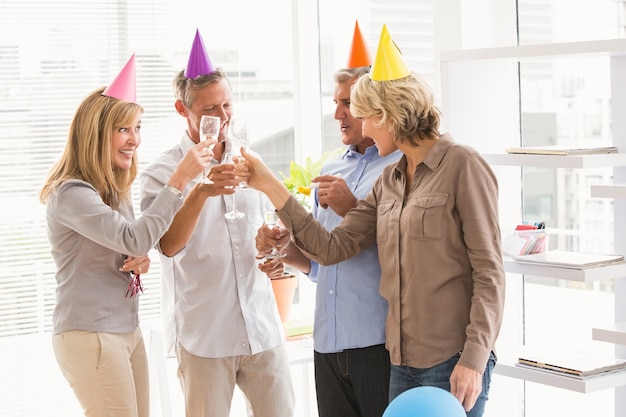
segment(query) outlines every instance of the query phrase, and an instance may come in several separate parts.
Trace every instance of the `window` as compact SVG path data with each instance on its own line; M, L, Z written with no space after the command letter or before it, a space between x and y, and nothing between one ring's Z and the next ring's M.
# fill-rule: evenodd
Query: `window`
M502 153L507 146L560 144L606 146L622 139L612 135L611 97L609 63L606 56L573 56L557 57L464 61L447 68L454 79L448 87L450 112L444 111L444 117L458 118L451 125L457 130L459 139L486 153ZM520 220L545 221L550 231L550 247L584 252L609 253L620 249L615 248L613 201L609 199L590 199L588 183L610 183L612 169L587 170L535 167L495 167L500 183L500 216L503 229L514 227ZM567 345L586 349L591 341L590 329L597 323L613 321L616 309L613 283L586 284L538 277L508 274L504 324L498 343L501 356L505 362L513 362L505 355L515 353L521 344ZM463 10L463 27L485 28L482 32L459 36L459 48L486 48L623 38L623 14L616 13L625 3L612 1L519 0L506 2L496 1ZM600 411L604 415L615 415L614 400L622 392L610 389L582 395L565 390L495 375L486 415L543 416L562 414L581 416ZM597 343L596 349L612 352L614 345Z
M80 416L79 407L57 368L50 347L51 314L54 306L54 267L47 244L44 208L36 199L45 175L64 147L69 122L77 105L92 89L109 84L133 52L136 56L138 102L145 107L140 151L141 168L177 141L181 134L183 120L173 111L171 81L176 71L184 68L196 27L201 31L213 63L226 69L233 84L236 112L249 118L253 147L267 158L275 172L287 172L289 161L339 146L338 129L333 118L332 73L346 62L355 17L359 19L374 54L382 24L387 23L397 43L401 46L409 64L425 72L436 89L433 47L432 7L429 1L397 0L393 2L356 0L340 3L324 0L314 3L279 0L272 2L270 17L264 2L240 0L202 4L195 1L135 0L88 2L73 0L52 3L39 0L0 1L0 130L2 217L0 229L3 267L0 276L0 366L3 370L0 385L4 400L0 406L1 415L24 416ZM144 277L146 290L141 299L141 317L143 322L160 318L159 257L153 253L151 273ZM322 108L324 129L323 146L315 139L322 136L317 103ZM299 300L311 299L314 285L305 286ZM312 304L300 307L300 315L312 310ZM46 393L42 398L31 398L34 393ZM309 16L318 13L320 25Z
M81 98L94 89L108 84L133 52L137 56L138 100L145 108L140 159L143 166L180 139L184 121L173 110L171 84L174 73L184 67L196 27L200 29L214 64L226 68L233 84L236 112L249 118L253 147L264 156L275 172L287 172L289 161L339 146L338 128L333 117L333 71L344 65L356 18L374 54L383 22L387 25L410 67L424 74L439 95L436 47L462 42L464 48L602 39L624 36L625 1L519 0L483 2L494 6L488 13L479 6L463 8L461 1L451 2L459 10L445 10L450 21L435 21L437 2L429 0L361 0L304 2L296 0L273 0L271 4L250 0L199 3L193 0L117 0L89 1L0 0L0 198L0 259L0 390L3 394L0 415L78 417L81 413L67 384L60 375L50 348L51 315L54 304L54 269L45 233L44 209L36 199L44 175L62 149L71 117ZM498 67L497 78L487 79L485 67L469 64L464 67L477 81L466 96L456 98L453 106L480 106L488 120L462 120L460 132L452 132L459 141L491 151L502 150L505 141L524 131L527 144L568 143L610 143L610 98L607 93L608 65L600 59L576 59L558 63L542 60ZM563 249L612 251L612 201L581 201L578 196L591 182L610 181L611 172L576 173L571 170L530 170L501 176L502 220L515 222L520 217L551 219L563 233L549 240ZM526 282L526 299L513 287L506 302L514 307L529 306L526 328L561 328L571 317L551 316L540 307L569 298L556 289L562 282L530 279ZM524 405L527 415L537 416L559 414L546 407L542 391L552 396L550 403L570 404L585 415L594 412L598 403L611 403L612 390L586 396L584 400L561 391L530 386ZM499 377L494 380L486 415L516 415L521 382ZM160 319L160 291L158 255L153 254L151 272L147 277L140 311L143 322ZM596 288L569 288L575 299L584 302L592 298L605 306L611 303L612 284ZM500 338L503 343L518 342L520 329L505 327ZM314 285L303 285L299 299L310 303ZM584 309L558 304L582 322ZM522 112L509 112L508 101L521 102ZM312 311L312 304L301 304L296 314ZM504 25L509 38L494 34ZM512 74L515 81L511 86L502 80ZM529 340L546 336L530 331ZM566 337L567 333L553 332L551 338Z
M267 16L265 3L241 0L225 2L112 0L93 2L73 0L54 2L32 0L4 1L0 2L0 192L2 201L0 227L1 268L0 273L0 389L3 398L0 415L23 416L79 416L81 412L53 357L50 344L51 314L54 306L55 272L46 237L45 208L38 203L38 191L48 170L63 149L71 116L82 98L97 87L107 85L115 77L132 53L136 53L138 102L144 106L142 145L139 150L142 167L179 140L183 129L182 118L174 112L171 82L176 72L184 68L196 28L200 29L214 65L223 67L229 74L233 86L236 111L250 117L252 136L265 144L267 151L286 149L272 166L283 171L293 157L293 110L294 105L291 0L273 1L271 22L258 16ZM153 252L151 273L144 277L146 290L141 299L141 320L145 322L160 317L159 257ZM264 125L258 122L263 117L273 121Z

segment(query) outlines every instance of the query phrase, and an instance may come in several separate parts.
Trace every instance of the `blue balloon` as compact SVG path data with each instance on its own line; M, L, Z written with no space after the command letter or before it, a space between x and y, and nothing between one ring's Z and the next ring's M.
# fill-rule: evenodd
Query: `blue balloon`
M437 387L423 386L410 389L402 393L391 401L384 412L383 417L466 417L465 411L458 399L449 392Z

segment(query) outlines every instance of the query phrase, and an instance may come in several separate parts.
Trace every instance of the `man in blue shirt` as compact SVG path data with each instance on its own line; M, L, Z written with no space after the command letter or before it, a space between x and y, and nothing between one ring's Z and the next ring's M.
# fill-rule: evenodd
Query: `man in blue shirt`
M322 266L306 258L295 245L288 245L282 251L287 255L280 260L297 268L317 284L314 326L314 366L319 417L381 417L388 404L390 360L385 345L385 324L388 302L379 294L380 269L376 244L355 257L331 266ZM401 155L398 151L381 158L372 139L362 137L361 121L350 114L350 87L363 75L368 74L369 64L355 68L342 69L335 73L334 100L336 104L335 119L339 121L343 144L348 146L345 152L325 163L319 176L314 179L319 185L316 191L312 213L328 230L332 230L355 204L368 193L386 165L397 162ZM263 226L257 237L257 249L263 254L276 244L274 231Z

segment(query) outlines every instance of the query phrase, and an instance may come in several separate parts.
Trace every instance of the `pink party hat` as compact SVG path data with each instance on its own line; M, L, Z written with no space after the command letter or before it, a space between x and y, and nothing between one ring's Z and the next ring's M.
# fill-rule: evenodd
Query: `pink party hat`
M112 97L121 100L136 103L136 75L135 54L133 54L118 75L108 87L104 91L101 95Z
M358 19L355 24L353 37L352 44L350 49L349 56L346 68L351 69L360 67L369 66L372 64L372 60L370 52L368 47L362 35L359 26Z
M185 77L193 79L201 75L207 75L213 72L214 70L200 34L199 30L197 29L189 57L187 67L185 73Z

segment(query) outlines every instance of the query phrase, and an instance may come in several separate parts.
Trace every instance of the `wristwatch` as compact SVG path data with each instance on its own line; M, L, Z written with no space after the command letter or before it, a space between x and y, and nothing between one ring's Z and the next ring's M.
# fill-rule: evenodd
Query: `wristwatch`
M183 200L183 193L179 190L173 186L169 185L166 185L164 188L171 193L175 195L178 199Z

